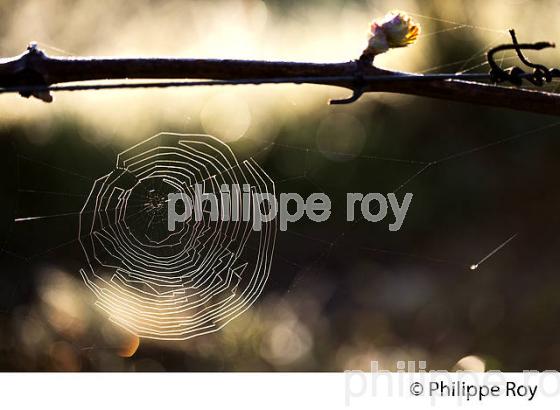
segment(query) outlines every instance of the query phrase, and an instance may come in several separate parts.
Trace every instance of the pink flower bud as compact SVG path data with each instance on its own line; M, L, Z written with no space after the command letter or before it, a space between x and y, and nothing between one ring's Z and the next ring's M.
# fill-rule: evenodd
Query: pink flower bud
M385 52L392 48L404 47L415 42L420 34L420 26L413 21L406 13L398 11L393 11L380 20L372 23L369 35L368 46L364 52L365 55L374 56Z

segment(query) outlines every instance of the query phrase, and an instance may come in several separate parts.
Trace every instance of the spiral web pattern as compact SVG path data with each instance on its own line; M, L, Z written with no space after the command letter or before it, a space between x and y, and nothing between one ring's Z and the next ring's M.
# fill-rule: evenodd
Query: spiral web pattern
M167 225L168 193L180 193L193 198L195 185L200 183L205 193L215 193L219 199L220 186L249 185L254 194L275 193L273 180L251 159L239 163L227 145L208 135L184 135L163 133L136 145L118 155L116 167L112 172L96 180L80 214L79 240L89 264L80 272L86 284L97 297L97 305L107 313L112 321L141 337L168 340L183 340L218 330L248 309L260 295L269 275L276 233L276 221L263 223L260 231L252 230L252 221L236 221L212 220L204 207L201 221L192 216L176 226L175 231L170 232ZM232 200L243 201L249 199L240 195Z

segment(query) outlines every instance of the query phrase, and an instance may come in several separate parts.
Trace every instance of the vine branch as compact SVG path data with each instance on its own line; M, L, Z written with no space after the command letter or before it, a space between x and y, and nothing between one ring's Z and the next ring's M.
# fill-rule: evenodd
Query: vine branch
M109 58L87 57L50 57L32 43L24 54L0 61L0 92L18 92L26 97L34 96L48 102L52 101L50 91L108 88L127 88L123 87L83 86L52 86L59 84L100 80L131 79L198 79L215 80L217 84L243 84L286 83L327 85L345 88L354 92L353 96L346 100L335 101L336 104L354 101L363 93L374 92L387 92L476 104L551 115L560 115L560 94L504 86L474 81L482 79L491 80L490 75L478 74L420 75L382 69L371 64L373 59L362 56L359 60L342 63L320 64L296 62L280 62L245 60L230 60L170 58ZM193 85L210 85L215 83L198 82ZM149 84L140 86L158 86L158 82ZM170 83L175 86L180 84Z

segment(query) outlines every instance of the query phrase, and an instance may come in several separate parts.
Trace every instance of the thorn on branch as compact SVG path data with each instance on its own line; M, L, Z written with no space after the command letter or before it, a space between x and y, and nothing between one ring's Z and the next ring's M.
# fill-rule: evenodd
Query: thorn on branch
M352 88L353 93L350 97L342 99L334 99L329 101L329 105L339 105L350 104L356 101L364 94L366 87L363 74L364 70L367 66L372 66L373 58L366 57L365 58L363 54L360 59L356 61L356 70L354 74L353 89Z
M330 100L329 103L331 105L341 105L348 104L352 103L356 101L363 95L365 86L359 86L353 89L353 93L350 97L342 99L338 99Z

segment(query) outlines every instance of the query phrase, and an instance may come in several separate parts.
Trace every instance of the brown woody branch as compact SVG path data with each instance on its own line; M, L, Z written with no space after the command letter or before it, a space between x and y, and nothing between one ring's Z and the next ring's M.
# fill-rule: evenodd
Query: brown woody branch
M25 54L12 58L0 60L0 87L20 89L23 96L34 96L49 101L49 94L45 87L55 84L99 80L130 79L191 79L236 80L294 78L294 83L321 84L342 87L354 91L359 87L359 91L396 93L435 98L551 115L560 115L560 94L508 87L463 80L430 78L420 81L417 75L408 79L400 72L385 70L360 60L342 63L316 64L312 63L172 58L145 58L49 57L35 46L30 46Z

